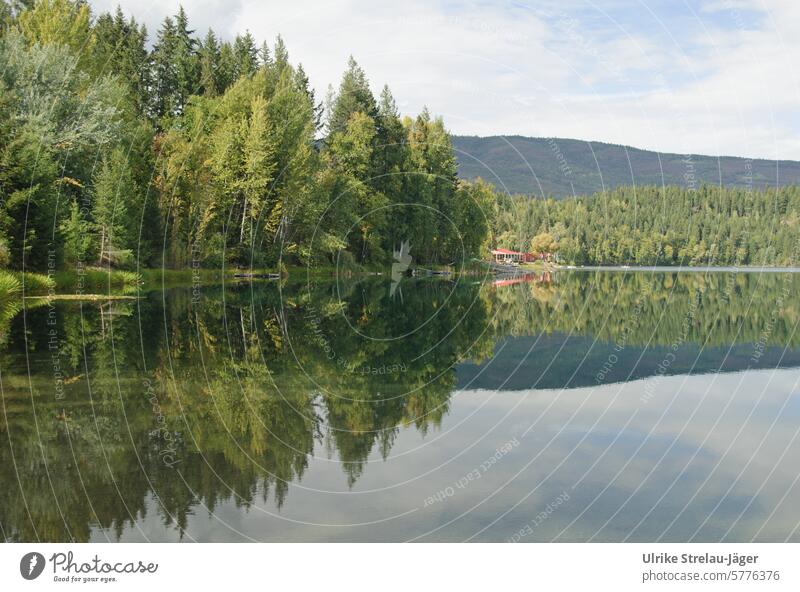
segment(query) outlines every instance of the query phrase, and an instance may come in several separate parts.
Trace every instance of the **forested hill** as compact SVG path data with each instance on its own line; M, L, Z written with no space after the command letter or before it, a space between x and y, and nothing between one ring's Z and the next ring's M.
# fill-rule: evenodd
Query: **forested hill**
M606 143L556 138L536 138L520 136L452 136L457 157L459 177L467 179L482 178L492 183L500 190L515 193L560 197L588 194L625 185L674 185L690 188L705 184L759 188L800 183L800 162L662 153Z

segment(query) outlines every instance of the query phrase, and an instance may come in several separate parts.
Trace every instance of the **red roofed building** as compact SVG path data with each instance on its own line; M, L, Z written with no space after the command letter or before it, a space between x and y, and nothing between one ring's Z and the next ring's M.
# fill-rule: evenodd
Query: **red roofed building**
M505 249L499 248L490 251L496 263L507 264L530 262L543 258L543 257L530 253L526 253Z

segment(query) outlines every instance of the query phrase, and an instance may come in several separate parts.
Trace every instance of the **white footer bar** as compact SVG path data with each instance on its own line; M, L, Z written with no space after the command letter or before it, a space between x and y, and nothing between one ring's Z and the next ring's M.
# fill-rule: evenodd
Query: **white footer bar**
M4 590L85 589L130 590L164 590L181 586L201 586L205 591L214 586L265 586L272 590L371 590L407 592L411 590L614 590L800 590L800 546L794 544L459 544L183 544L9 544L0 546L0 588Z

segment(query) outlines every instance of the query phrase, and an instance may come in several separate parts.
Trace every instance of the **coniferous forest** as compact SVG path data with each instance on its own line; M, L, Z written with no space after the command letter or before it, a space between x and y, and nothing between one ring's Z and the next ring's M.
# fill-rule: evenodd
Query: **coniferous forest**
M800 263L800 187L791 186L760 191L704 185L694 189L666 186L627 186L589 196L558 200L539 200L516 196L498 196L492 231L493 240L501 247L556 252L560 262L579 265L688 265L711 266L730 265L765 266L791 266Z
M387 263L400 242L409 241L416 262L447 264L486 256L489 246L554 252L559 262L579 264L795 264L794 248L800 238L800 198L796 187L759 191L719 188L630 187L590 196L557 201L502 195L482 181L466 182L456 178L456 158L445 123L425 110L415 117L401 116L387 85L376 97L362 68L351 57L339 85L325 100L315 94L301 64L293 63L282 39L260 44L247 32L230 41L192 29L190 18L182 8L152 33L120 9L112 14L93 14L85 2L70 0L2 1L0 49L0 266L20 270L70 269L98 265L122 269L242 266L275 268L280 265Z

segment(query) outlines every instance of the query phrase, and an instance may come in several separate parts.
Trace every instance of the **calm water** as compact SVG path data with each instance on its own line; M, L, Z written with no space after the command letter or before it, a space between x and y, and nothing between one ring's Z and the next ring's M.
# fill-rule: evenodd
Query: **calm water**
M800 334L800 274L678 273L655 271L642 273L568 271L527 277L525 281L405 280L392 298L387 277L300 284L259 283L152 292L135 301L31 306L21 314L0 314L0 364L3 411L0 421L0 536L9 541L624 541L800 541Z

